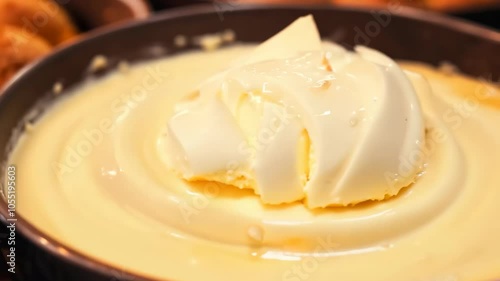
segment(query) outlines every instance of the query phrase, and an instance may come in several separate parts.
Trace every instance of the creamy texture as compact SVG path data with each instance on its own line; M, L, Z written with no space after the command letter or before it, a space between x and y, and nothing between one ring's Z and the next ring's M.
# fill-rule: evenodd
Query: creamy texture
M84 84L52 107L20 140L9 162L17 165L18 213L40 230L68 247L100 261L131 272L162 280L267 280L418 281L487 281L500 278L500 221L500 193L497 169L500 165L500 133L497 129L500 119L500 98L496 86L455 75L445 75L423 65L405 64L403 68L423 73L433 87L431 93L420 75L409 74L419 96L426 123L426 146L413 157L426 157L426 167L415 183L390 200L364 203L349 207L335 207L311 210L299 202L278 206L267 206L251 191L208 182L188 183L168 169L164 158L166 121L174 115L174 106L203 81L224 69L235 59L251 52L254 48L239 46L208 53L198 52L132 66L127 73L116 73L102 79Z
M332 44L323 47L313 19L309 16L299 19L284 30L258 47L251 54L240 59L229 69L205 82L187 102L178 108L175 115L169 120L165 154L169 166L183 178L192 181L198 180L212 181L254 190L264 203L279 204L303 200L309 208L325 207L333 205L350 205L369 200L382 200L395 195L415 180L424 160L412 158L424 143L424 130L423 117L414 88L404 73L394 61L377 51L359 46L354 53ZM414 83L427 84L425 80Z

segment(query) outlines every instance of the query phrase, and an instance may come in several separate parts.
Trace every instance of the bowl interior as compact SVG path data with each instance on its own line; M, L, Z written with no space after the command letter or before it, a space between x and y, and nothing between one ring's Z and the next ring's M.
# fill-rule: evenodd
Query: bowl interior
M185 50L175 47L173 38L178 35L194 36L231 29L235 31L238 41L249 42L259 42L268 38L286 26L299 16L314 14L323 38L332 40L350 48L359 43L382 51L395 59L415 60L435 64L445 61L453 63L462 71L473 76L480 76L497 80L500 76L500 33L435 15L396 6L389 6L386 10L374 11L359 9L324 7L226 7L222 9L213 5L203 7L191 7L167 12L147 21L128 24L121 28L101 31L91 35L87 39L61 50L24 70L8 85L0 99L0 160L5 160L14 143L12 134L26 119L26 115L35 104L43 99L49 100L58 98L51 94L55 82L61 82L65 88L72 87L88 77L87 69L90 61L97 55L104 55L109 58L111 68L122 60L137 61L175 53ZM41 234L21 221L21 233L33 239ZM88 261L79 263L84 258L73 252L74 261L84 267L90 268ZM7 208L4 200L0 200L0 213L6 215Z

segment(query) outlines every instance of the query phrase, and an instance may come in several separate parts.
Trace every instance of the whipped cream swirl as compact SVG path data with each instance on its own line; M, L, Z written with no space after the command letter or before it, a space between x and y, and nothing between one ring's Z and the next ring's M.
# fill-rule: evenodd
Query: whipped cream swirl
M231 68L213 77L200 86L198 91L176 107L176 114L169 120L166 152L169 166L183 178L190 181L212 181L254 190L265 204L280 204L303 200L308 207L347 206L370 200L381 200L396 195L402 188L411 184L421 168L423 159L416 157L424 142L424 125L423 116L415 90L407 76L393 60L378 51L359 46L352 52L334 44L322 44L312 17L304 17L258 47L253 54L236 62Z

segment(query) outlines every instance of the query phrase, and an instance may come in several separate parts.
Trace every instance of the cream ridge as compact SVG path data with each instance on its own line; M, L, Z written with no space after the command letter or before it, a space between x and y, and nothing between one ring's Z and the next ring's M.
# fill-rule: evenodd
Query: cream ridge
M169 134L167 123L177 112L178 107L199 85L251 55L256 45L236 45L210 52L197 51L129 66L126 72L116 72L97 80L85 82L60 99L20 139L9 160L18 170L18 213L46 235L91 258L126 271L157 280L235 280L298 281L302 280L383 281L491 281L500 278L500 203L500 179L496 173L500 163L500 130L500 100L499 87L488 81L442 72L424 64L399 62L418 99L425 129L422 142L412 154L423 163L412 183L390 198L379 201L367 201L355 205L310 208L300 201L278 205L265 204L254 191L212 181L185 181L169 165L169 155L165 153L165 142ZM339 50L332 44L327 50Z
M302 200L310 208L353 205L362 202L390 198L417 179L418 172L422 171L425 158L420 155L421 146L425 146L423 116L419 101L410 80L394 61L378 51L359 46L350 52L335 44L323 44L311 15L298 19L288 27L256 48L249 56L245 56L235 65L205 82L176 109L176 114L168 120L165 157L168 165L184 179L192 181L211 181L254 190L264 203L276 205ZM423 89L428 83L422 79L414 82L424 84Z

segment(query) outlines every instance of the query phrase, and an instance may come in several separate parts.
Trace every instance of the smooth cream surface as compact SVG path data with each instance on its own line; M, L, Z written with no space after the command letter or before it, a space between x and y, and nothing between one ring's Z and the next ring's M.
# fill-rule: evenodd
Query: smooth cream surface
M415 183L390 200L347 207L310 210L300 203L272 207L261 204L260 198L250 191L212 183L187 184L167 168L161 152L167 121L172 115L176 102L207 78L224 69L235 59L251 51L252 46L236 46L208 53L198 52L132 66L126 73L114 73L102 79L86 83L58 102L21 139L10 159L18 171L18 212L40 230L68 247L95 259L127 271L162 280L274 280L293 281L303 280L382 281L486 281L500 278L500 187L497 171L500 164L500 99L497 86L456 75L442 74L424 65L406 64L404 68L423 73L430 82L433 94L419 80L421 76L409 74L417 89L425 117L427 146L422 152L426 159L425 170Z

